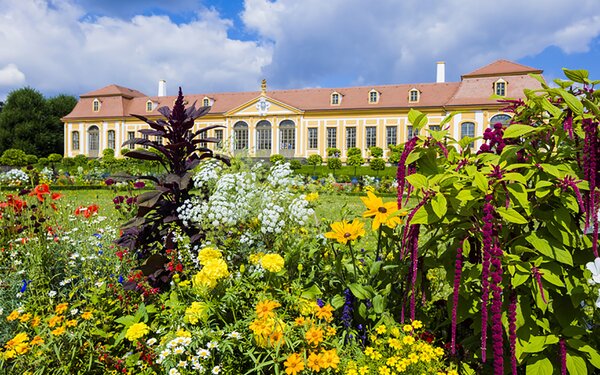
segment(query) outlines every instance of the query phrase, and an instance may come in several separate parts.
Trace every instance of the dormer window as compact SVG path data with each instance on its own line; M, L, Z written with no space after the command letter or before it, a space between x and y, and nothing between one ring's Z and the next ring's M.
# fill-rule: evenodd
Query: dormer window
M210 98L206 97L204 97L203 100L203 106L205 106L206 107L211 105L211 101Z
M94 112L98 112L100 108L100 101L98 99L94 99L93 104L93 110Z
M411 89L409 92L409 102L417 102L419 101L419 97L420 95L419 90L415 89Z
M150 100L149 99L146 103L146 112L152 112L153 108L153 102Z
M379 93L375 90L371 90L369 93L369 103L377 103L379 99Z
M331 94L331 105L339 105L340 103L340 94L336 92L335 92Z
M506 94L506 87L507 83L504 80L500 79L494 83L494 91L495 95L501 96L505 96Z

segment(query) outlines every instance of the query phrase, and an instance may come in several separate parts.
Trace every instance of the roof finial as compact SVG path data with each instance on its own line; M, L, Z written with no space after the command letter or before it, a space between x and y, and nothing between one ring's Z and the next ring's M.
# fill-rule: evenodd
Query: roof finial
M261 92L264 96L265 93L266 95L267 83L266 79L262 79L261 86Z

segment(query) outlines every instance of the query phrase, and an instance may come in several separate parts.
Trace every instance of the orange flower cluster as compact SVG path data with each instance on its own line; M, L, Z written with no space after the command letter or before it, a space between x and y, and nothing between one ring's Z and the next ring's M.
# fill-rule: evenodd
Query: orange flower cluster
M83 216L86 218L92 217L91 216L98 213L99 206L97 204L93 204L88 206L89 207L80 206L75 210L74 214L77 216Z

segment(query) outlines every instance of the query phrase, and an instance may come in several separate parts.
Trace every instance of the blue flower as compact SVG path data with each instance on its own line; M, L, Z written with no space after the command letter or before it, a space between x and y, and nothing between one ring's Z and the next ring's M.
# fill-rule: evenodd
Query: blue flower
M96 233L92 235L98 239L101 239L102 238L102 234L98 233Z
M118 279L118 282L121 284L123 284L124 280L124 278L121 274Z
M26 291L27 287L31 282L31 280L28 281L24 279L22 280L23 284L20 290L20 293L24 293Z

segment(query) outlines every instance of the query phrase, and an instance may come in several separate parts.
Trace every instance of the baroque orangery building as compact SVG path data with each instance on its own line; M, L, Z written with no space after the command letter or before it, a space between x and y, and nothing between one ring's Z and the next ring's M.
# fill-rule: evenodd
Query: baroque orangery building
M241 153L255 157L267 157L273 154L302 158L315 154L326 156L326 149L332 147L340 149L344 159L347 148L356 147L364 150L377 145L387 151L389 145L400 144L417 135L408 121L408 112L411 107L427 113L429 129L438 130L442 117L453 111L459 111L450 123L450 135L456 139L481 136L485 128L496 122L505 122L510 119L509 114L501 112L502 105L492 96L522 98L524 89L540 88L539 82L531 77L529 73L542 74L541 70L504 60L500 60L461 76L461 82L445 82L445 65L441 62L437 64L437 78L435 83L422 83L336 88L325 88L282 90L268 90L264 80L260 92L209 93L184 95L187 102L211 107L210 112L197 120L196 129L217 123L225 128L211 130L209 135L223 140L222 146L234 153ZM115 149L115 155L122 155L122 143L128 139L142 136L138 131L148 126L129 114L139 114L151 118L159 118L158 107L172 106L176 97L166 95L165 81L159 81L158 96L149 96L133 89L112 85L82 95L72 112L63 118L64 123L65 157L73 157L80 154L98 158L106 148Z

